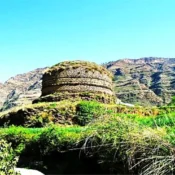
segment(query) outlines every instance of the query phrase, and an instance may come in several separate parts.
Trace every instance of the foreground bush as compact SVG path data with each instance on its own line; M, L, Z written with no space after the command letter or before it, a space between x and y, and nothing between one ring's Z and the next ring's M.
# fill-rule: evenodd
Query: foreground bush
M76 126L52 126L45 128L31 128L13 127L0 130L0 136L12 143L14 147L19 154L32 155L38 160L46 160L50 157L51 161L53 154L60 153L66 153L68 154L74 151L79 151L81 155L82 153L88 157L94 157L101 167L110 171L110 173L153 175L151 174L161 175L165 175L174 173L175 163L175 153L174 148L175 144L172 139L175 137L175 133L169 130L174 128L173 123L166 123L166 127L154 127L156 126L151 127L143 124L134 120L129 117L117 116L103 116L92 123L84 127ZM43 166L47 166L47 162L43 162Z
M8 145L4 140L0 140L0 175L19 175L19 173L16 173L14 170L16 164L18 159L16 158L15 157L13 153L13 151L9 143Z
M47 107L50 112L52 109L55 114L55 119L59 119L58 110L59 108L59 114L65 115L64 120L71 119L75 125L58 124L53 122L45 127L41 128L43 125L35 125L39 118L30 118L27 122L31 121L32 125L30 126L38 126L38 128L29 128L13 126L2 128L0 128L0 137L11 143L16 153L24 158L31 158L25 165L22 159L22 166L39 170L43 167L51 170L55 167L63 167L68 170L67 161L72 161L71 164L78 163L74 160L79 160L79 154L85 156L85 159L93 157L98 164L105 173L150 175L154 174L159 175L166 175L175 173L175 140L174 142L175 134L175 107L171 106L167 106L158 108L147 108L138 107L130 108L125 106L111 105L105 105L95 102L82 101L77 103L60 103L50 104ZM2 119L13 120L13 118L9 114L7 118L2 117ZM45 112L42 116L43 119L47 119ZM60 158L68 156L66 161ZM47 123L47 120L41 120L41 122ZM62 164L62 160L66 162ZM60 173L64 174L64 171ZM54 162L53 157L55 157Z
M165 128L151 128L146 126L142 126L135 122L129 119L123 119L119 117L114 117L108 118L105 119L103 118L96 123L91 126L94 132L87 137L83 147L85 151L89 154L98 153L100 161L104 166L108 166L113 172L111 173L116 173L118 167L117 165L121 163L121 161L126 170L123 174L135 174L150 175L154 174L159 175L165 175L174 173L174 169L175 167L174 163L175 157L174 146L171 142L171 140L167 139L168 133Z

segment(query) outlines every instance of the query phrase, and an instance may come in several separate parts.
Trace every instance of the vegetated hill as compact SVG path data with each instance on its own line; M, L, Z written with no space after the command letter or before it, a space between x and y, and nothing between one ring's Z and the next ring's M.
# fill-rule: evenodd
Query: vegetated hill
M130 107L118 104L108 104L80 99L73 102L69 99L63 100L59 102L55 101L31 104L11 109L0 113L0 138L11 144L14 151L12 155L19 155L19 160L17 166L20 168L28 168L40 170L46 174L126 174L142 174L146 175L155 174L160 175L175 174L175 144L174 140L175 136L175 120L174 116L175 112L175 99L174 96L171 105L159 107L150 107L138 106ZM41 81L37 80L39 73L34 71L30 77L22 75L13 78L13 81L9 83L13 87L17 87L21 93L26 94L29 90L41 89ZM137 63L128 64L129 60L122 60L116 62L106 64L115 76L115 88L117 89L117 83L125 74L116 73L121 67L126 69L130 66L134 67ZM22 104L20 96L15 99L12 92L12 100L4 104ZM136 77L132 77L132 71L126 74L131 77L131 81L139 81L139 84L144 84ZM156 103L153 95L150 94L149 103ZM174 71L174 64L172 59L169 69ZM133 74L137 72L140 74L139 69L137 65ZM26 84L30 82L25 88L22 88L22 84ZM7 82L0 86L4 87ZM32 99L27 98L29 103ZM138 98L141 103L143 99ZM168 80L172 81L173 76ZM129 65L125 66L125 62ZM40 73L41 77L43 69ZM152 78L152 74L148 75ZM133 88L133 92L137 90ZM166 71L161 73L165 74ZM128 87L123 85L122 87Z
M146 175L156 174L157 175L164 175L175 174L175 129L175 120L174 116L175 112L175 106L153 107L140 107L142 106L129 107L121 105L110 104L106 104L90 101L81 101L72 102L68 100L34 104L4 112L0 114L0 138L11 144L14 151L19 157L18 168L29 168L38 170L46 174L95 174Z
M5 84L0 84L0 106L1 110L9 109L10 108L14 106L19 106L19 105L31 103L34 99L39 97L41 93L41 85L43 72L44 72L46 68L41 68L34 70L27 73L17 75L17 76L11 78L4 83Z
M115 79L115 86L114 86L117 97L124 102L129 103L147 105L158 105L167 104L171 101L171 97L175 94L175 58L162 58L146 57L148 58L132 59L123 59L111 62L104 64L107 69L113 72ZM42 68L23 74L21 74L11 78L3 84L0 84L0 107L3 110L16 106L23 104L31 103L31 101L40 96L41 86L41 79L44 72L46 68Z
M123 102L127 102L136 104L149 105L159 105L166 104L170 103L172 95L175 95L175 58L160 58L148 57L150 58L130 59L124 59L112 62L107 63L106 66L110 71L112 71L115 77L115 90L117 97L123 101Z

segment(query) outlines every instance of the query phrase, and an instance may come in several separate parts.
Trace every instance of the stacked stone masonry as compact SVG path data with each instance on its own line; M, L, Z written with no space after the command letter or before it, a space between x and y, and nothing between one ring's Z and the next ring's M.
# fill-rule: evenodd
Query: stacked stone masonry
M80 97L82 98L82 94L85 93L90 93L92 98L94 98L96 93L98 96L101 94L102 99L104 99L106 95L108 99L110 98L114 100L105 100L108 103L114 102L115 97L114 97L112 81L112 77L111 77L109 72L104 68L93 63L86 62L80 61L73 61L71 62L66 62L66 65L70 65L72 66L59 67L59 64L56 66L50 69L43 75L42 90L42 94L40 98L47 99L46 96L50 95L54 95L55 97L54 99L61 99L57 97L56 96L64 96L61 94L66 93L70 95L71 96L76 93L76 94L81 93ZM63 63L60 64L61 66Z

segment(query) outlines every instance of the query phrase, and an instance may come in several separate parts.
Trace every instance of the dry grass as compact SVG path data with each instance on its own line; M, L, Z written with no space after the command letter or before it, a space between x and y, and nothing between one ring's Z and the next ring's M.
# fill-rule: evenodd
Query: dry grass
M48 69L46 73L49 73L56 70L57 71L59 70L74 69L81 67L83 67L85 70L90 71L98 71L103 74L107 74L108 76L112 78L113 76L114 75L105 68L93 62L90 62L77 60L75 61L67 61L59 63L53 66L49 69Z

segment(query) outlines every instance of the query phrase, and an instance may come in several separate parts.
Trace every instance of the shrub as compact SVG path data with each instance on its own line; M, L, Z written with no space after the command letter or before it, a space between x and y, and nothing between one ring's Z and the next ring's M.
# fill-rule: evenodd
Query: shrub
M77 110L76 110L77 112L75 117L74 118L77 123L82 126L84 126L90 122L94 119L98 117L103 113L103 112L102 108L103 109L102 105L100 105L100 103L93 101L84 101L80 102L77 106Z
M10 144L7 144L4 140L0 140L0 175L19 175L19 173L16 173L14 170L16 164L18 160L14 155L13 151Z
M89 155L98 154L99 161L103 167L106 166L113 171L110 173L116 173L118 167L117 165L123 162L125 171L126 170L123 174L140 174L149 175L153 174L160 175L173 174L175 169L174 162L174 152L173 145L169 141L165 139L167 133L165 128L152 128L138 125L138 124L127 118L113 117L108 118L103 118L95 123L89 126L94 132L88 135L83 146L85 152Z
M27 120L25 126L30 127L42 127L53 122L54 118L51 111L49 112L40 112L38 115L32 116L27 117Z

